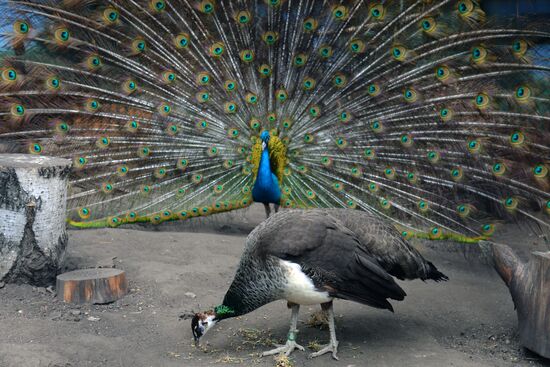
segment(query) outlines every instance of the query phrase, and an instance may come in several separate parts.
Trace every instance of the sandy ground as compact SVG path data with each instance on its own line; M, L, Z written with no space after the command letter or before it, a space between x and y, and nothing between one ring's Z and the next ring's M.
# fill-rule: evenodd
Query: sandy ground
M149 231L125 228L78 231L71 231L67 269L101 266L113 266L126 270L132 292L123 299L110 305L75 306L61 303L49 289L20 285L0 285L0 367L83 367L88 366L141 367L234 365L275 366L272 357L259 358L259 352L271 348L271 342L285 340L290 313L283 301L275 302L240 318L225 320L203 338L203 348L193 347L189 320L179 322L178 317L184 311L205 310L220 303L236 269L247 232L263 217L263 209L257 207L246 212L229 215L220 219L189 224L166 224ZM459 250L451 244L414 242L416 246L450 278L449 282L439 284L417 281L401 283L408 295L404 302L394 302L395 314L344 301L336 301L335 306L340 362L333 361L329 354L309 361L306 356L319 344L328 341L328 330L308 325L308 319L317 307L301 307L298 342L308 347L305 352L295 352L290 359L297 366L550 366L549 362L519 347L516 331L516 315L507 288L492 269L479 260L475 250ZM518 230L501 234L499 241L511 244L523 243L529 246L520 248L524 257L530 249L548 250L539 238Z

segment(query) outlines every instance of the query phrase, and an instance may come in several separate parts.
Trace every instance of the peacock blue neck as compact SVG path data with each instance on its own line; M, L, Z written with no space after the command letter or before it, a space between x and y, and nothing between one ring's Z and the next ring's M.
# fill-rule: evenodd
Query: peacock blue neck
M252 192L253 200L257 202L279 204L281 196L281 193L276 175L272 172L269 155L269 149L267 143L263 149L256 179Z

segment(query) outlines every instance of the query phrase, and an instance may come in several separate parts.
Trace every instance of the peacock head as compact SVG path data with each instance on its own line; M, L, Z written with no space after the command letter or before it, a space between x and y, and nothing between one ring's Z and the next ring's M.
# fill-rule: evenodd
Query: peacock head
M265 130L261 133L260 138L262 142L262 148L265 149L268 145L270 139L270 135L268 131L266 130Z
M261 133L260 138L262 141L263 142L267 144L269 142L270 138L270 133L266 130L265 130Z
M220 305L211 310L204 312L200 312L195 314L192 319L191 326L195 344L198 347L200 338L208 332L216 323L225 318L235 316L235 312L232 308L222 305Z

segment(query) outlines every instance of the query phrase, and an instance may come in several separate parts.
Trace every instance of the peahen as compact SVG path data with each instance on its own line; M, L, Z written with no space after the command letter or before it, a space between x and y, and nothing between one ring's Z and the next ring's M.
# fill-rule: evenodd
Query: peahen
M549 172L548 66L540 65L541 51L537 44L550 41L550 32L538 26L512 27L488 21L477 0L428 1L195 0L14 0L2 5L0 109L0 152L25 152L66 157L74 161L70 181L68 223L80 227L116 226L134 222L160 222L212 214L244 207L256 201L277 206L303 208L357 208L391 220L404 235L470 241L491 235L502 222L525 219L547 229L550 211Z
M248 235L246 246L234 279L221 304L212 310L195 314L191 323L195 343L220 320L245 314L275 300L284 299L288 301L288 307L292 309L291 322L286 344L262 354L263 356L280 353L288 355L295 349L305 350L296 342L298 313L300 305L320 304L328 313L330 336L329 344L309 357L314 357L330 352L336 360L338 343L336 337L332 302L334 298L347 299L377 308L394 310L387 299L403 300L406 294L391 276L401 279L416 279L442 281L448 278L432 264L427 261L401 236L400 232L379 216L365 212L340 209L315 209L307 211L291 210L271 216Z

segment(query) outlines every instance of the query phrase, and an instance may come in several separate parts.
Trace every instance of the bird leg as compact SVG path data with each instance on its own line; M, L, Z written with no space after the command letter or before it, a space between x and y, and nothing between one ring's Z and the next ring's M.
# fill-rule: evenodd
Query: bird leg
M336 338L333 307L333 302L328 302L321 304L322 309L328 312L328 316L330 335L330 342L317 352L310 354L307 358L313 358L331 352L333 359L338 360L337 353L337 349L339 343Z
M302 346L296 343L296 339L298 331L296 327L297 327L299 308L299 304L292 304L291 309L292 307L291 322L290 329L288 335L286 344L282 345L276 344L277 348L262 353L261 356L262 357L282 353L283 353L288 357L296 348L302 351L306 350Z
M280 205L278 204L274 204L274 209L275 213L277 213L279 209Z
M263 203L266 215L266 218L269 218L271 213L271 211L269 203Z

